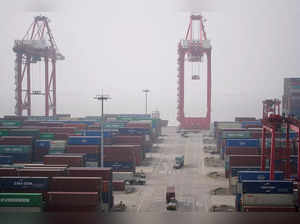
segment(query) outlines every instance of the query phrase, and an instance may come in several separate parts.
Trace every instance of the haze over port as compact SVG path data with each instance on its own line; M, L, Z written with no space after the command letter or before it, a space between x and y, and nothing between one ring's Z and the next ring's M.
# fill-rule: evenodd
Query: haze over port
M43 13L51 18L51 26L59 48L66 57L66 60L57 64L57 107L59 113L71 113L76 116L94 115L100 111L99 104L92 99L102 88L114 99L106 105L106 113L144 113L144 96L142 89L147 88L151 90L149 97L149 110L160 110L162 116L175 124L176 120L177 62L177 42L184 37L189 15L185 10L194 8L198 9L199 5L189 1L183 7L181 1L125 1L116 0L103 3L91 0L85 1L76 0L71 3L64 1L57 1L51 4L42 4L38 7L30 9L25 1L20 7L14 0L2 4L0 25L1 29L0 46L1 50L0 73L0 98L1 104L0 115L12 114L14 110L14 65L15 55L12 50L13 40L22 38L26 30L39 9L44 12L50 8L50 12ZM213 51L212 64L212 120L230 120L239 115L261 117L261 100L270 97L282 97L282 81L284 77L295 77L299 72L299 49L297 25L300 16L298 1L245 1L241 4L233 0L226 5L205 13L208 37L212 40ZM33 115L43 114L43 100L36 96L33 100ZM35 89L41 88L43 80L38 78L32 83ZM33 75L38 76L40 67L33 71Z

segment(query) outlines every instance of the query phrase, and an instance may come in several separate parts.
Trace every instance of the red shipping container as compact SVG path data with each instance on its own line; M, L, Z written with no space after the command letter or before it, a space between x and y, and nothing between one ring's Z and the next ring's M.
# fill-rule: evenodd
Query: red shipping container
M258 148L248 147L250 148L242 147L229 147L231 148L226 148L226 155L259 155L260 153L260 149Z
M126 124L126 127L131 128L143 128L151 130L152 129L152 125L149 123L130 123L130 122Z
M66 176L66 169L62 168L47 168L49 169L43 168L25 168L23 169L19 169L17 170L18 176L36 177L47 177L62 176Z
M141 145L143 146L145 142L145 136L124 136L118 135L113 137L113 143L116 144L124 145L128 144L133 145Z
M243 207L243 211L246 212L297 212L297 208L295 207L264 207L250 206L246 206L248 207Z
M33 138L29 136L4 136L0 138L0 145L32 145L33 141Z
M229 158L229 168L234 167L259 167L260 165L260 160L261 156L259 155L231 155Z
M0 176L18 176L17 171L17 169L15 168L0 168Z
M108 161L123 162L130 162L134 164L136 164L136 159L135 152L122 149L116 149L114 150L104 150L104 161Z
M101 192L102 184L102 178L100 177L53 177L50 182L49 185L49 191L72 192Z
M93 211L97 209L100 204L99 196L98 192L48 192L47 197L46 206L46 210L51 211L81 211L85 210L89 211L91 210Z
M131 151L133 155L134 154L135 159L135 163L136 165L140 165L142 160L141 151L142 149L140 145L112 145L110 146L105 146L105 151L107 150L111 151L118 150L118 153L121 150L126 151L129 155ZM104 158L105 160L108 159L108 156L106 157L107 154L105 152L105 157Z
M125 181L113 181L112 184L113 187L113 191L124 191L125 189Z
M68 145L66 148L66 153L80 153L95 154L99 152L100 150L100 146L96 145Z
M70 133L54 133L54 139L57 140L63 140L67 141L70 135L74 135L72 133L68 134Z
M67 169L68 175L68 176L77 177L101 177L103 180L112 181L112 169L110 168L91 168L87 167L83 168L77 167L71 167Z
M53 133L66 133L73 134L75 132L76 128L70 127L49 127L48 130L48 132Z
M86 124L64 124L64 127L71 127L77 129L85 129L89 126Z
M52 127L63 127L64 125L64 123L62 122L41 122L39 123L41 126Z
M48 155L44 156L44 163L47 164L57 165L62 164L67 164L68 166L75 167L81 167L85 166L84 156L82 155L60 154L56 154L58 155Z

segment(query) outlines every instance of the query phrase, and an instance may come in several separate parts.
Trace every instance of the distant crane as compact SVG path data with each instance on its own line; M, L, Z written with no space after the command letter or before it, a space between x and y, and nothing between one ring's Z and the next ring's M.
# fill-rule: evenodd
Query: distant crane
M270 114L276 115L280 115L280 109L281 101L278 99L267 99L263 101L263 114L262 118L265 119L267 119L268 118Z
M56 113L56 60L65 60L65 57L60 53L58 49L49 25L49 19L44 16L38 16L34 18L34 22L30 26L22 40L15 40L13 50L16 54L15 67L15 82L16 86L15 93L16 104L15 109L15 114L18 116L22 116L24 110L27 111L27 116L31 116L31 95L43 95L45 98L45 116L50 116L50 109L55 117ZM44 61L45 91L37 90L31 91L31 65ZM25 75L27 79L25 80Z
M180 123L179 128L182 129L199 129L206 130L210 129L211 113L211 54L212 48L210 42L207 38L205 29L204 24L204 19L202 15L194 15L196 14L190 16L190 21L187 33L185 39L180 41L178 45L178 94L177 119ZM207 100L206 117L185 117L184 106L184 84L185 70L185 62L187 60L189 64L198 63L198 67L203 61L202 59L205 54L207 58ZM200 74L192 74L192 80L200 80ZM196 30L196 34L194 34L193 29ZM198 27L194 27L197 25ZM200 89L200 83L199 86Z

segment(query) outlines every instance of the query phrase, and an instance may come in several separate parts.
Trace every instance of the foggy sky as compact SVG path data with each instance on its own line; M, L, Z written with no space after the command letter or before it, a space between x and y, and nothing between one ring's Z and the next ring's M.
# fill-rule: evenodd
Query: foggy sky
M299 57L300 53L299 33L300 5L296 0L242 0L244 1L232 0L218 8L218 1L207 10L196 1L170 0L127 0L100 1L92 0L65 0L46 5L51 11L43 14L50 17L51 21L50 25L60 51L65 55L66 60L57 62L57 113L70 113L74 116L94 115L100 112L100 105L92 98L102 90L113 98L105 106L106 113L144 113L144 99L142 89L147 88L151 90L149 97L149 107L151 111L158 109L162 117L175 122L176 118L177 88L177 45L179 40L184 38L189 20L188 10L206 10L203 14L207 19L206 26L208 38L212 40L213 53L212 58L212 120L231 120L236 116L261 116L262 102L265 98L281 98L283 91L283 77L298 77L300 73ZM45 9L43 4L37 5L29 1L17 5L17 0L10 1L6 0L0 8L0 103L0 115L13 114L15 105L14 94L14 64L15 56L12 50L14 40L22 38L36 15ZM43 100L38 96L32 96L33 115L42 115L44 110ZM33 90L42 88L43 80L38 74L43 67L33 68ZM27 12L30 8L36 12Z

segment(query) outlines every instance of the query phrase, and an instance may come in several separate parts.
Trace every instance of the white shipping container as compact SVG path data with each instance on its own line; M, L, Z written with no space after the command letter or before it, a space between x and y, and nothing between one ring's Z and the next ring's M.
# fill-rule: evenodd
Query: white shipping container
M113 172L113 179L115 182L115 180L117 181L122 180L120 181L132 180L134 179L134 175L133 172Z
M245 206L295 206L295 198L293 194L243 194L242 197L242 205Z

